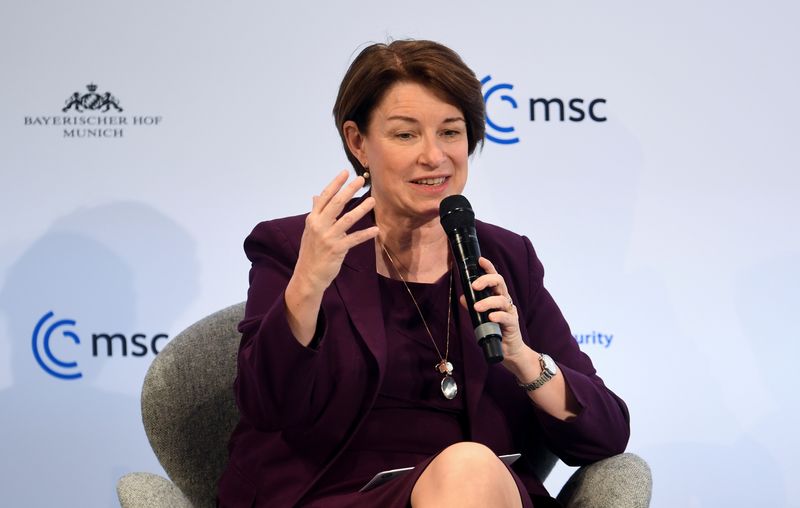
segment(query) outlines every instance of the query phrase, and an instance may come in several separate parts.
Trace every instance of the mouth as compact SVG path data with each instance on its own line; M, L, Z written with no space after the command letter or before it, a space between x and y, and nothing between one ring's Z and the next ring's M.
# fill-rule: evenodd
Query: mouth
M446 182L449 177L443 177L436 177L416 179L411 181L411 183L418 185L424 186L433 187L441 185Z

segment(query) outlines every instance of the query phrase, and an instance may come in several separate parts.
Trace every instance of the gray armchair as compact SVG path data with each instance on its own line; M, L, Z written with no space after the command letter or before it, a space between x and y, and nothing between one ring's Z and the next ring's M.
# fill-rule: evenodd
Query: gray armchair
M122 508L182 508L215 506L216 485L226 462L228 438L238 419L232 388L236 370L236 359L240 336L236 328L243 315L244 304L240 303L219 311L197 322L175 337L154 360L145 378L141 400L144 426L154 452L172 481L151 473L130 473L118 480L117 491ZM639 508L649 506L652 481L648 465L636 455L626 453L581 468L571 477L558 496L559 501L568 508L598 507ZM557 459L544 449L535 469L543 479L551 471Z

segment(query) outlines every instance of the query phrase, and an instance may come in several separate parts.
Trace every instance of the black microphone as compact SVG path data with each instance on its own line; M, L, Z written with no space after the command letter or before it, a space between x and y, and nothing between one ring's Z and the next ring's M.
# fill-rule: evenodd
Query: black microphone
M472 287L472 282L485 273L478 263L481 254L475 228L475 215L468 200L463 195L452 195L441 201L439 212L441 224L447 235L458 267L469 313L472 321L476 338L488 363L496 363L503 360L503 356L501 344L502 339L500 326L496 323L490 321L488 317L489 312L478 312L473 308L476 302L493 295L489 290L475 291Z

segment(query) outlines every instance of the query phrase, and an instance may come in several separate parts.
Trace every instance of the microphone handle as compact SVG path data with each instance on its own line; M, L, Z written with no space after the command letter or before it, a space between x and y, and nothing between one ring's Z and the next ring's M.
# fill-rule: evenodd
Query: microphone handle
M451 231L450 239L455 255L467 305L476 338L484 353L484 357L488 363L497 363L503 360L501 343L502 339L499 325L489 320L488 315L491 311L479 312L475 311L474 304L478 301L493 295L489 290L474 291L471 283L486 272L477 264L481 254L474 229L464 230Z

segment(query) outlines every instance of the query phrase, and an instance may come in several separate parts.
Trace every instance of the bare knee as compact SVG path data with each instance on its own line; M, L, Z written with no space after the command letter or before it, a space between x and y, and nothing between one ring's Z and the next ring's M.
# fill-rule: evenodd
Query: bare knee
M479 443L471 442L460 442L450 446L441 452L434 460L431 465L450 471L467 472L472 471L491 472L492 470L505 467L491 449Z
M471 442L459 442L445 449L432 461L420 477L412 492L412 507L421 507L446 502L456 506L498 506L517 507L522 505L516 484L509 471L492 450L482 444Z

